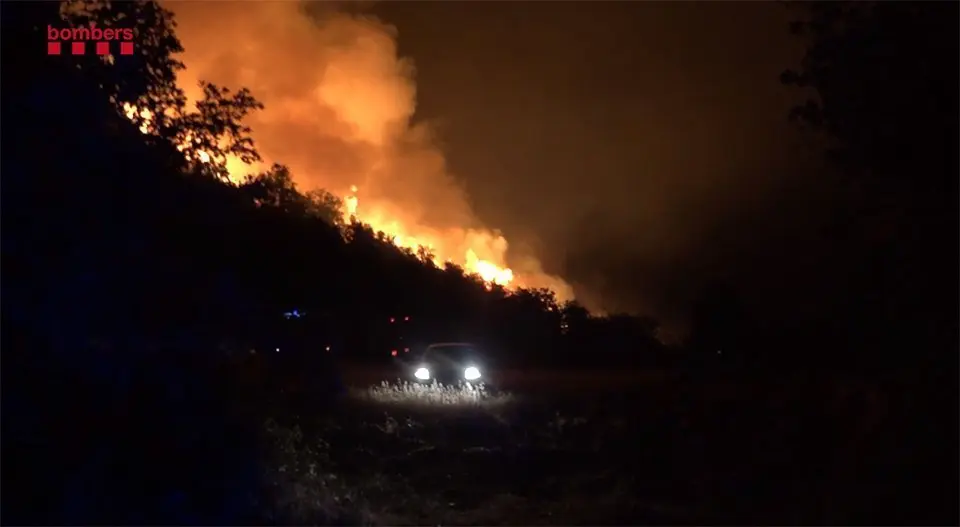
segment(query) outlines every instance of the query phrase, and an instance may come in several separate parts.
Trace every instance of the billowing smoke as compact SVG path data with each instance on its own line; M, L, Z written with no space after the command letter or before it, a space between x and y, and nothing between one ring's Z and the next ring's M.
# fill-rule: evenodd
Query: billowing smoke
M190 97L198 95L197 82L203 80L234 89L246 87L266 106L248 121L265 165L276 162L289 166L301 191L323 188L339 196L357 196L359 218L403 240L431 246L437 257L476 269L478 261L506 268L508 243L496 232L484 227L476 217L463 190L449 170L429 126L412 122L417 103L413 63L397 56L397 30L372 17L335 10L333 4L284 2L176 2L164 4L176 14L179 36L186 50L182 58L187 68L178 81ZM561 299L572 298L571 288L558 278L544 274L537 260L528 255L513 255L515 285L552 288ZM233 178L261 169L231 164Z

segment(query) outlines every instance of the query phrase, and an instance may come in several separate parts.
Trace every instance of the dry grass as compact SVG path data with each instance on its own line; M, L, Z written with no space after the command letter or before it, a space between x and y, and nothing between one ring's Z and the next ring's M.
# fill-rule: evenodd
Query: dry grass
M430 406L477 407L489 407L506 404L515 401L514 396L508 392L493 392L483 384L462 383L458 385L446 385L435 382L429 384L398 381L392 383L384 381L377 385L370 386L364 389L351 389L351 396L359 400L378 403L391 404Z

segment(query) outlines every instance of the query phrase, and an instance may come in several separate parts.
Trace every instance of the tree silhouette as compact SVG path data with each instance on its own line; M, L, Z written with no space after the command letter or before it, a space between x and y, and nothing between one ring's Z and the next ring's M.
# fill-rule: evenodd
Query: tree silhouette
M814 96L792 110L792 118L824 134L830 142L828 154L845 175L849 206L838 223L843 226L838 259L845 259L848 289L841 312L857 316L854 347L872 349L870 361L902 365L905 359L899 350L906 346L919 350L911 354L910 362L931 362L945 347L956 348L957 228L958 163L957 34L958 3L954 2L819 2L801 5L805 17L791 25L793 32L809 42L800 68L782 73L783 83L812 90Z
M134 30L137 52L120 60L112 56L83 55L76 62L88 77L95 80L109 100L122 108L126 103L142 110L132 117L138 126L146 126L156 134L169 139L176 125L170 121L173 117L168 110L172 108L182 108L185 103L184 93L176 86L176 74L185 67L174 56L184 50L175 32L175 24L172 12L161 7L159 3L147 0L135 0L127 2L112 2L105 0L71 0L60 4L60 22L54 26L116 28L130 28Z
M232 156L247 164L261 160L250 135L251 129L242 123L248 113L263 107L251 94L248 89L241 89L235 93L226 88L222 88L206 82L200 82L204 97L196 103L196 112L187 112L182 105L175 109L172 125L174 144L178 145L193 168L219 179L229 180L227 165L228 156Z
M955 59L957 54L956 33L957 4L952 2L817 2L806 4L808 17L791 25L792 32L810 41L800 69L783 72L782 81L790 85L812 88L817 96L794 108L791 114L794 119L824 131L836 140L830 155L846 169L864 177L909 180L913 190L937 193L945 189L947 163L956 163L955 156L947 155L956 151L957 109Z

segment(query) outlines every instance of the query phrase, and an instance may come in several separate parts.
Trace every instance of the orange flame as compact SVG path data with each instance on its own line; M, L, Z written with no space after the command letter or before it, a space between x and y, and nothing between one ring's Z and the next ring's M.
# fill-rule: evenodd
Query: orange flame
M511 269L497 265L491 261L479 258L473 247L467 247L462 255L446 254L437 254L438 244L436 238L424 229L418 235L410 234L410 230L399 221L375 210L370 214L362 214L359 206L360 202L358 196L359 188L355 185L350 185L350 194L343 197L343 207L341 211L346 218L353 219L369 225L376 231L383 232L398 247L416 250L423 246L433 254L432 263L441 268L444 262L449 262L462 266L468 273L477 275L489 286L493 285L510 286L515 277Z

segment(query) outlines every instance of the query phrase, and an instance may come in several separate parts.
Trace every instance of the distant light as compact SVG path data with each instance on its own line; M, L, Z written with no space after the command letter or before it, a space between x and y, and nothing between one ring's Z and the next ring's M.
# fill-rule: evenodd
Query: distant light
M477 367L467 367L464 372L464 378L467 380L474 380L480 377L481 375Z
M327 345L325 349L327 350L325 351L329 351L331 350L331 346Z
M288 312L284 312L284 317L288 319L295 318L300 318L306 314L307 313L301 312L300 312L296 309L293 310Z
M390 323L394 323L395 322L395 318L391 317L389 320Z
M417 379L426 380L430 378L430 374L428 368L421 367L416 370L414 375Z
M404 350L402 350L406 353L409 352L409 348L404 348Z
M280 351L279 348L276 348L275 351L278 352Z
M392 350L391 352L391 356L397 356L397 352L396 350Z
M404 319L404 321L409 321L410 319L410 317L409 316L405 316Z

